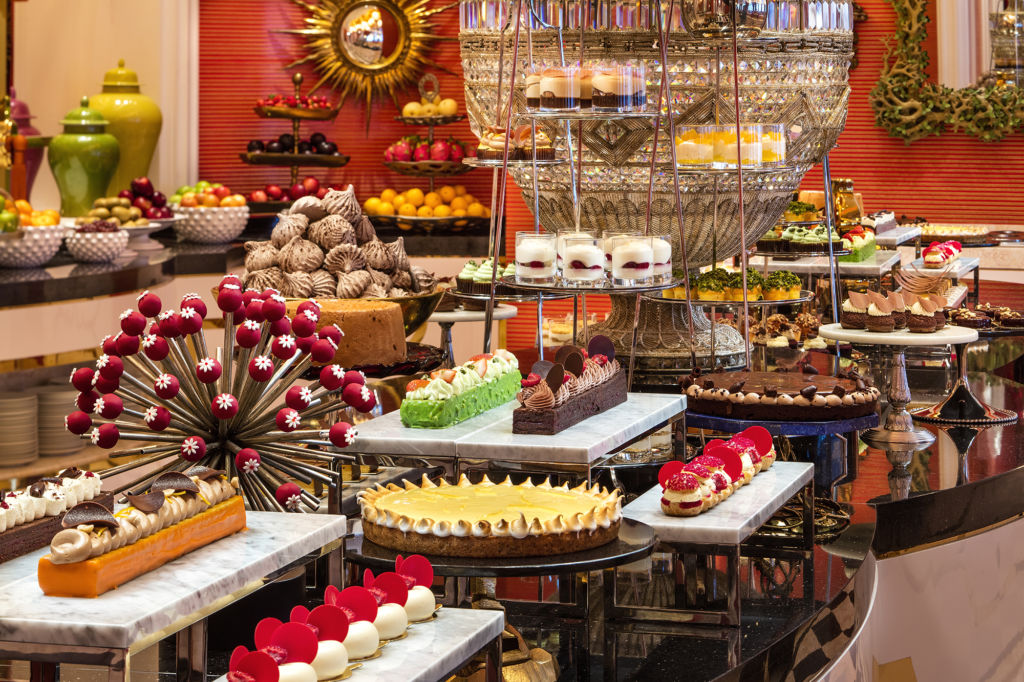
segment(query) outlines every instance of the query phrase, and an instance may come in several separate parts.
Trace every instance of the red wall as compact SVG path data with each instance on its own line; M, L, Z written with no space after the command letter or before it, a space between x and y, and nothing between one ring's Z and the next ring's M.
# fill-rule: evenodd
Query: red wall
M964 221L1024 224L1024 137L1019 132L999 143L984 143L961 134L949 133L907 145L874 126L874 116L867 98L881 70L884 38L894 33L894 12L886 0L861 0L870 18L857 26L859 66L851 76L852 93L847 126L831 156L833 176L852 177L869 210L892 209L898 214L923 215L934 221ZM238 158L249 138L269 138L286 130L284 123L260 120L251 111L257 97L290 88L290 73L282 68L301 54L299 37L270 32L276 29L296 27L305 13L287 0L204 0L200 5L200 176L247 192L270 181L285 183L288 171L244 166ZM353 160L344 168L316 175L333 183L353 183L363 199L389 186L402 190L420 183L390 172L380 164L384 148L399 137L414 131L391 119L397 113L389 102L373 106L369 135L363 107L351 100L333 123L303 129L324 131ZM462 99L458 42L439 41L431 57L455 73L437 72L443 94ZM533 344L533 308L524 306L521 316L509 324L509 347L519 347ZM509 233L531 226L529 213L514 187L508 194ZM486 200L490 196L491 172L478 170L458 178L476 197ZM455 37L458 31L458 13L454 7L435 18L438 36ZM803 186L812 190L821 188L820 168L810 171ZM451 126L451 133L466 142L473 139L466 123ZM595 300L589 309L600 312L606 307ZM563 303L547 306L552 312L567 309ZM412 97L412 92L399 94L400 102ZM313 72L303 69L310 84Z

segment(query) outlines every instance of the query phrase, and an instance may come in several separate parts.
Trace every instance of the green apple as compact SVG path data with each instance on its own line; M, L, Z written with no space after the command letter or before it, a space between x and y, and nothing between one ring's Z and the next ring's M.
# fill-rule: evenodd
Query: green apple
M176 190L174 194L178 196L182 195L186 193L195 192L195 187L187 185L183 185Z
M200 180L194 185L195 193L202 193L211 187L211 183L204 180Z
M182 193L174 193L168 200L168 204L180 204L182 195Z

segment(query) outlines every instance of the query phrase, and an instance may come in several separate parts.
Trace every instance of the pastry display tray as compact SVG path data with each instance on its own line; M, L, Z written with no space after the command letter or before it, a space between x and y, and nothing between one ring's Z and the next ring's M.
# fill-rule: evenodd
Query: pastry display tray
M774 436L782 435L789 436L815 436L846 433L878 426L879 416L875 413L859 417L826 421L788 421L746 420L701 414L690 411L687 415L687 427L713 430L728 433L738 433L752 426L760 426L766 429Z
M664 514L661 510L662 487L657 485L623 508L623 516L650 526L661 541L672 543L737 545L745 541L794 495L812 481L814 468L813 463L777 461L771 468L755 475L749 484L742 487L710 510L693 517L677 517Z
M359 435L351 449L359 453L416 456L441 456L504 461L530 461L550 463L588 464L673 418L685 410L685 396L679 395L629 393L625 402L553 435L512 434L512 412L519 404L514 400L461 423L442 429L408 428L402 425L398 410L359 425Z
M980 263L980 258L976 257L966 257L962 256L951 262L938 268L926 268L923 258L918 258L912 261L907 267L915 268L919 274L940 277L950 277L959 279L965 277L979 267Z
M610 543L583 551L547 556L486 558L454 557L427 555L436 575L467 577L517 577L593 571L633 562L648 556L652 551L656 538L652 528L640 522L623 517L617 538ZM393 570L395 558L400 552L369 541L359 532L354 540L349 541L346 551L346 561L378 571Z

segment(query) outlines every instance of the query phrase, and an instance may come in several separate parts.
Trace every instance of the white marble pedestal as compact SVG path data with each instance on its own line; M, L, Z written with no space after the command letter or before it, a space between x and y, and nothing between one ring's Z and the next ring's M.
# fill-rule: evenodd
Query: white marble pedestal
M47 597L39 588L36 576L37 561L49 551L45 548L0 565L0 659L26 660L45 664L53 675L55 666L61 662L106 666L111 682L122 682L130 677L130 656L160 640L176 634L179 654L178 679L205 682L206 660L205 618L257 590L279 576L340 547L346 531L345 516L247 512L247 529L183 556L94 599Z
M677 592L677 602L687 594L695 595L694 601L674 608L659 608L620 604L615 593L615 579L605 579L606 607L612 618L668 623L693 623L738 626L740 622L739 562L742 544L798 492L804 489L803 522L803 547L797 550L770 550L772 555L788 554L806 559L813 546L813 464L800 462L776 462L770 469L755 475L749 484L742 487L712 509L694 517L675 517L664 514L660 507L662 488L657 485L623 508L623 516L647 524L655 530L661 543L670 546L683 563L685 582ZM715 595L718 579L714 558L724 556L727 563L724 608L717 606ZM699 583L708 594L702 599L697 588ZM744 548L744 555L757 554L755 548ZM805 566L804 575L806 583L809 574Z

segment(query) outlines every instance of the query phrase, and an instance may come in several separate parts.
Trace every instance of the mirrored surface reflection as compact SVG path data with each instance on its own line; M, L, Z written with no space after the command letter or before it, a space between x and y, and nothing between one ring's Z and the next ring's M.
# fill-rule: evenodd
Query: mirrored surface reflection
M392 56L398 43L398 26L392 14L387 9L374 4L363 4L355 7L347 13L341 23L339 41L348 57L357 64L370 67L384 63Z

